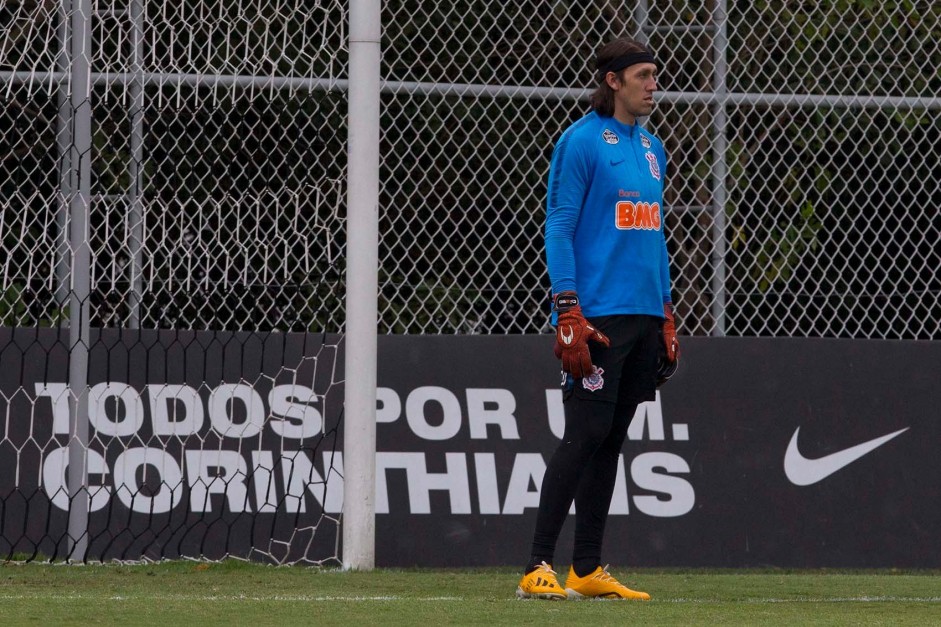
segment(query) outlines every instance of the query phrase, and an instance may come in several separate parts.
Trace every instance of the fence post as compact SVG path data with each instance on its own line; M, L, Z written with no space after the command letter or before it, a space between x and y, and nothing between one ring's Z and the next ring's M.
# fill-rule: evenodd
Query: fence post
M70 161L72 145L71 130L70 83L59 79L57 87L57 123L56 134L59 181L59 197L56 216L55 255L55 302L60 315L63 314L69 297L69 237L67 232L69 205L71 194L71 165ZM56 60L56 69L64 75L71 71L71 59L70 38L71 0L60 0L60 12L58 16L57 35L59 42L59 53Z
M726 0L716 0L712 18L713 34L713 58L714 78L713 91L716 99L713 105L713 230L712 237L714 245L712 258L714 270L712 284L713 299L712 310L714 324L711 334L715 336L726 336L726 243L725 238L726 224L727 178L728 174L727 161L728 142L726 137L727 125L726 97L727 93L726 75L727 71L726 53L728 45Z
M141 325L141 306L143 286L142 278L143 268L143 211L144 79L143 72L144 52L143 48L144 30L144 13L143 0L131 0L129 8L132 63L133 77L129 86L131 131L130 136L130 159L128 165L129 180L128 201L128 217L127 221L129 249L129 328L139 329Z

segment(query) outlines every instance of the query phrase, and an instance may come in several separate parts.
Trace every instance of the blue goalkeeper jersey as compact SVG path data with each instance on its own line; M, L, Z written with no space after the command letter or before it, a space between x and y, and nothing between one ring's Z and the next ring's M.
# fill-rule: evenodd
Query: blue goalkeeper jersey
M584 315L642 314L663 317L663 304L672 300L668 259L664 232L663 195L666 155L661 142L637 124L630 126L592 112L572 124L563 134L555 146L549 171L545 240L547 263L553 294L568 290L577 291Z

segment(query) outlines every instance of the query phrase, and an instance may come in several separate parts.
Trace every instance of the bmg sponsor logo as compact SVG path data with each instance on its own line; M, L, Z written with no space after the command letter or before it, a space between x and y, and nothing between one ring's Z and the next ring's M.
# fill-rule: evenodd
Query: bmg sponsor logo
M652 203L646 202L620 201L615 204L616 214L616 228L623 230L647 230L660 231L661 225L660 204L656 202Z

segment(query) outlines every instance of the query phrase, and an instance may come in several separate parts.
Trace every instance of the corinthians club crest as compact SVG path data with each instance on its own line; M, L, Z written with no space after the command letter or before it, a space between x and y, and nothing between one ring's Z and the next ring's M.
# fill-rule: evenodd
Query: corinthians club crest
M661 176L659 165L656 156L651 152L646 152L645 157L649 164L650 174L651 172L652 177L659 181Z
M592 374L582 379L583 388L589 391L594 391L603 388L604 382L603 376L604 370L594 365Z

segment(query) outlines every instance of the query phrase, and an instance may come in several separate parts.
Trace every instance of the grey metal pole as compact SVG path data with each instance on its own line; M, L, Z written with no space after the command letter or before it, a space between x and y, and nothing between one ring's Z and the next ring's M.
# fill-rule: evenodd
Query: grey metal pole
M88 410L88 379L90 268L91 258L88 220L91 198L91 101L90 78L92 0L73 0L71 20L71 102L73 138L70 162L72 175L69 211L69 244L71 252L71 284L69 318L69 345L70 429L67 482L70 500L68 527L68 556L71 561L85 560L88 546L88 532L89 493L87 486Z
M67 228L69 200L71 192L70 183L71 172L70 155L72 141L71 134L71 114L69 88L68 82L59 82L57 89L57 98L56 135L59 183L58 209L56 213L55 256L55 296L56 306L61 314L64 310L68 300L69 261ZM71 0L61 0L57 29L57 37L59 44L59 53L56 64L59 72L66 73L70 70L70 57L69 40Z
M725 101L726 106L757 106L796 109L807 107L833 107L879 111L891 109L904 109L908 111L941 111L941 96L894 96L851 94L830 94L746 93L726 92ZM548 87L523 87L516 85L478 85L463 83L421 83L409 81L385 81L379 86L380 94L415 94L445 96L463 96L479 98L511 98L520 100L539 99L588 101L593 90L586 88ZM299 89L309 91L349 91L349 81L333 78L298 78L262 76L241 76L229 74L174 74L155 72L143 72L144 84L178 88L182 85L206 89L237 86L276 89ZM2 70L0 74L0 85L68 82L70 74L61 72L13 72ZM706 91L658 91L657 102L689 104L713 104L716 100L716 94ZM130 85L135 76L126 72L92 72L92 85Z
M712 105L713 113L713 166L712 170L713 200L713 220L712 237L714 245L712 259L714 270L712 281L713 300L712 309L714 324L712 336L726 336L726 259L727 249L725 236L726 226L727 179L728 175L727 157L728 145L726 133L728 121L726 107L727 83L726 85L727 67L726 55L728 46L727 29L727 13L726 0L717 0L713 16L714 95L716 99Z
M647 0L639 0L635 5L633 13L637 29L633 38L639 42L645 44L649 41L646 32L649 11Z
M349 105L348 146L347 284L345 346L344 463L343 541L342 562L345 569L372 570L375 566L376 394L378 294L378 230L380 71L380 0L351 0L349 18L350 22Z
M837 94L823 95L792 93L746 93L726 92L724 99L726 105L781 107L796 109L808 107L830 107L871 110L878 111L892 109L935 111L941 110L941 97ZM398 81L385 81L380 84L380 94L412 94L494 98L541 99L587 101L594 90L587 88L567 88ZM176 88L188 86L207 90L231 86L312 91L349 91L348 80L331 78L304 78L234 75L217 75L144 72L142 76L144 84ZM24 72L0 71L0 85L68 82L69 74L60 72ZM715 93L702 91L687 92L671 91L658 91L657 102L691 104L712 104L718 100ZM91 79L94 86L128 85L136 78L131 73L92 73Z
M130 184L127 194L128 202L129 260L129 328L138 329L141 325L142 276L143 260L143 211L142 182L144 107L143 49L144 9L143 0L131 0L129 10L133 77L129 89L131 103L130 114L130 161L128 165Z

